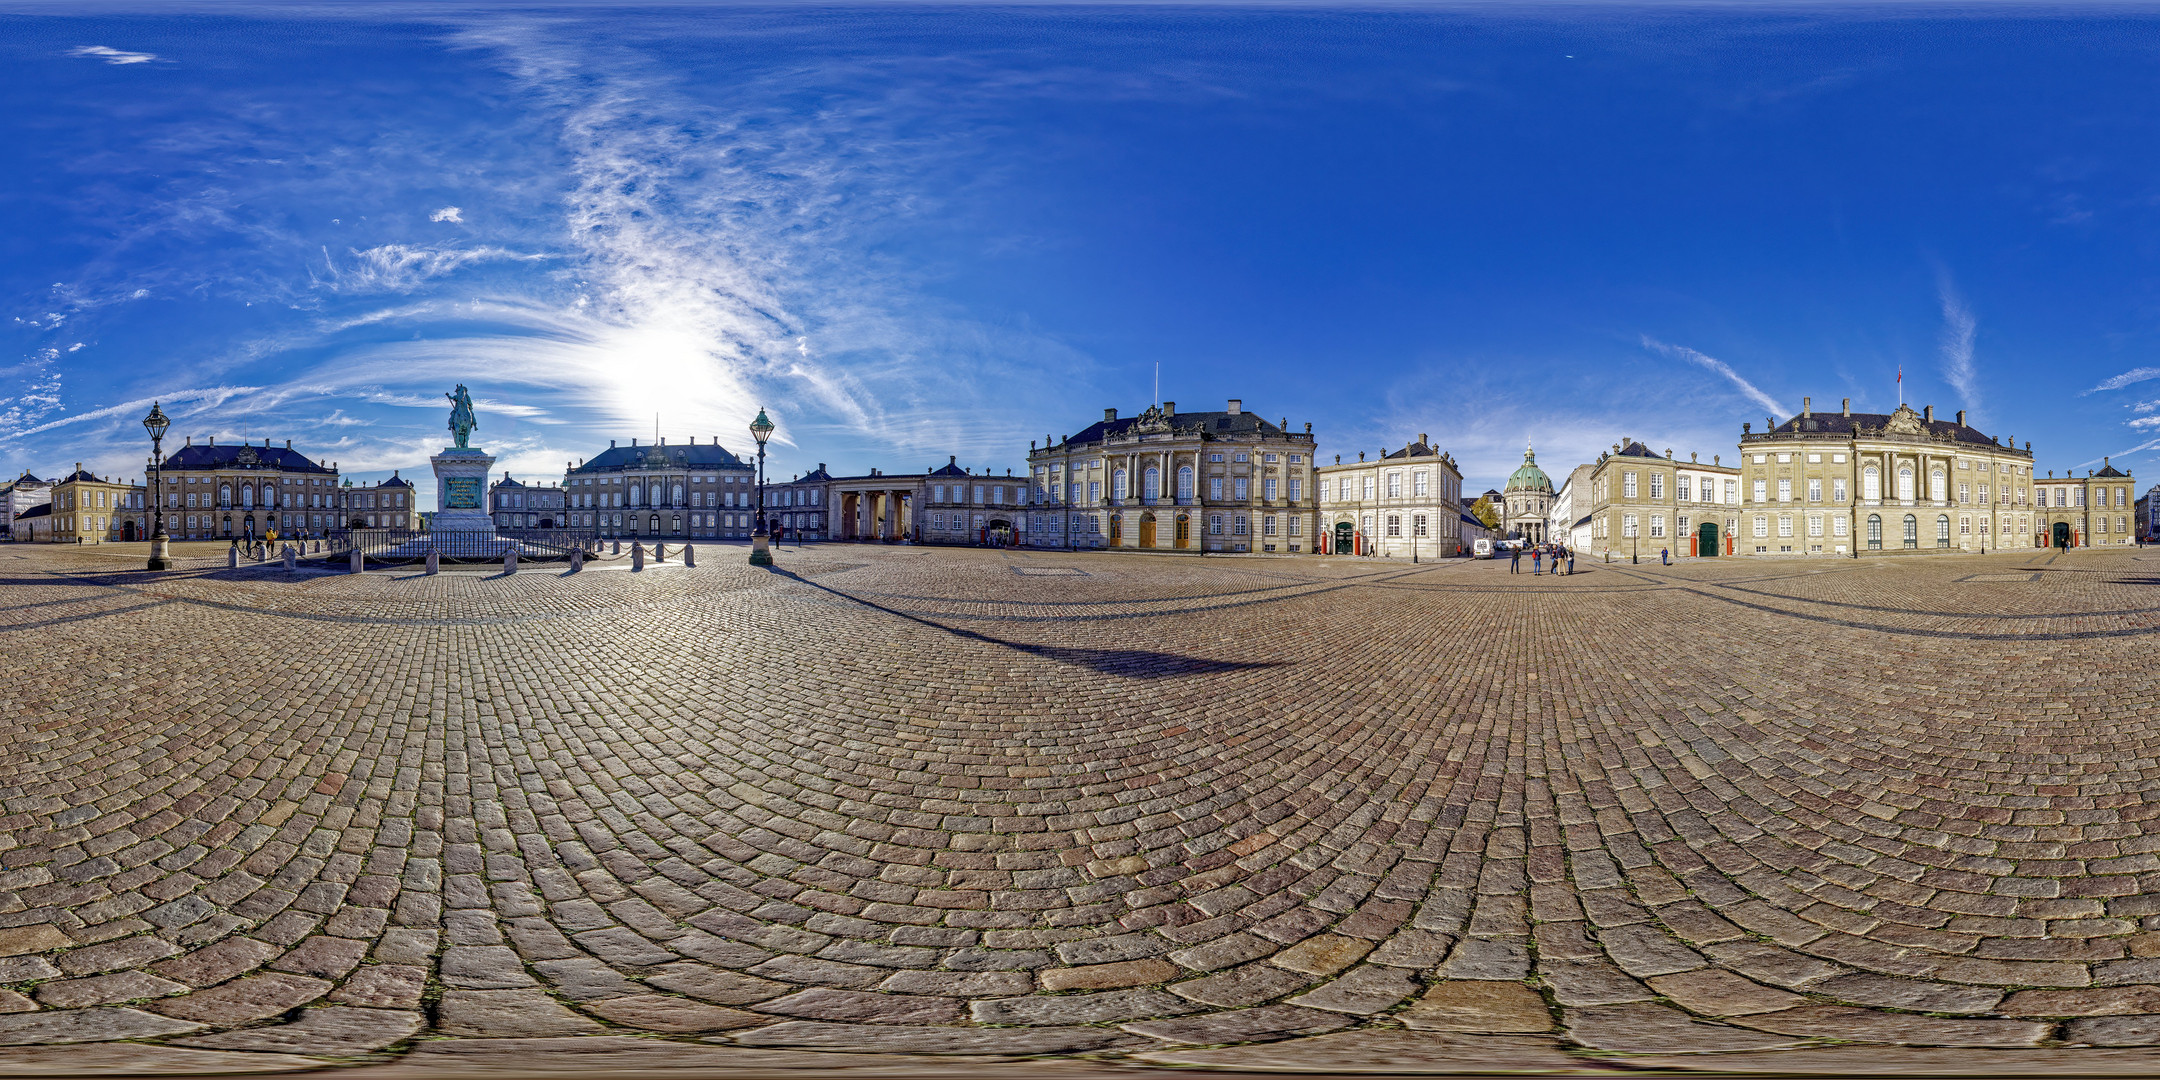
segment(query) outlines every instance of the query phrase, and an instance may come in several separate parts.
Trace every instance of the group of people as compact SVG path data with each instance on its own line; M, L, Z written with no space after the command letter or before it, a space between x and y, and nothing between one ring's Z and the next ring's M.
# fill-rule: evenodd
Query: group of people
M1551 572L1555 575L1574 572L1574 552L1564 545L1553 543L1534 545L1517 544L1510 549L1510 573L1519 573L1523 557L1527 553L1531 559L1534 575L1543 574L1549 558Z

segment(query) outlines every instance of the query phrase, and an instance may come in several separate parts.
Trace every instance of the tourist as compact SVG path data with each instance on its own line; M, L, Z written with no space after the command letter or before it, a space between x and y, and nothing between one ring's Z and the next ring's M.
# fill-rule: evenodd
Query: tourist
M1510 546L1510 574L1519 574L1519 567L1522 555L1522 545L1518 544Z

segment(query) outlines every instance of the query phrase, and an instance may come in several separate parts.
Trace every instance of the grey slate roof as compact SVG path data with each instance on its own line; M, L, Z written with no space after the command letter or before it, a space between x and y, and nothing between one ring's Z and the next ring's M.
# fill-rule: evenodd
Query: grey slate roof
M1179 412L1167 419L1172 432L1200 435L1204 439L1255 435L1278 437L1285 434L1282 428L1249 411L1236 413L1218 412ZM1124 434L1145 420L1143 415L1096 422L1068 439L1072 443L1100 442L1111 436Z
M335 471L290 448L247 444L228 444L222 445L190 444L164 459L164 469L202 469L252 467L293 472L329 474ZM250 452L254 460L253 466L242 466L243 451Z
M1850 436L1859 428L1882 429L1895 414L1857 413L1848 415L1841 413L1817 413L1806 416L1795 416L1772 429L1772 434L1836 434ZM1949 437L1958 442L1995 447L2004 445L1971 427L1951 420L1928 420L1915 416L1923 431L1938 437Z
M634 443L629 446L613 446L599 455L570 470L571 474L586 474L648 468L685 468L694 470L743 469L752 467L736 455L715 443L691 444L658 444L638 445Z

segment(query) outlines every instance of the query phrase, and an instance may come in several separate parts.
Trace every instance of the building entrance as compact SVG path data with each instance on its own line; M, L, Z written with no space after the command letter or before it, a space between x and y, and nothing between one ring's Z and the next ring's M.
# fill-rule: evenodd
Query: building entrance
M1334 552L1338 554L1351 554L1353 550L1353 543L1354 525L1349 522L1341 522L1335 527Z
M2066 522L2055 522L2052 527L2052 545L2058 548L2067 548L2071 542L2071 526Z
M1697 530L1698 555L1704 557L1716 557L1720 554L1719 545L1718 526L1713 523L1703 523Z

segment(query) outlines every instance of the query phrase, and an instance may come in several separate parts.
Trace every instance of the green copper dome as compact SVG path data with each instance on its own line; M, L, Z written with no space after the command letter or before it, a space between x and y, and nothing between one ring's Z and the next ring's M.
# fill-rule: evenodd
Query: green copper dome
M1550 492L1554 490L1547 474L1535 464L1534 450L1526 445L1524 464L1510 475L1504 489L1509 492L1524 490Z

